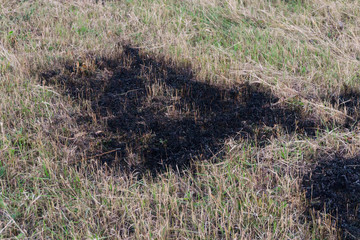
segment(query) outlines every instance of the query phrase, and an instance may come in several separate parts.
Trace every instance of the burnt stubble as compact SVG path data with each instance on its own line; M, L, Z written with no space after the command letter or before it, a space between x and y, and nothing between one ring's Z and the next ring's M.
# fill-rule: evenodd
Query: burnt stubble
M223 147L227 138L246 138L252 140L256 144L265 144L272 137L276 137L279 130L290 133L295 131L313 135L316 128L314 121L305 119L300 108L275 104L279 99L268 90L259 84L237 84L230 86L222 86L196 80L192 70L189 66L177 66L169 60L149 55L129 46L124 46L120 54L110 58L93 57L92 68L83 63L66 63L63 71L53 70L44 72L42 76L47 84L54 84L62 86L64 93L77 100L84 99L91 101L92 110L98 120L105 122L104 133L98 136L91 134L102 145L99 149L91 152L99 161L115 168L141 172L149 170L155 173L170 167L180 169L189 165L192 160L210 159L216 155ZM93 118L81 116L78 122L83 125L90 124Z
M341 238L346 239L360 239L360 158L345 159L338 156L332 159L319 160L316 167L304 177L303 185L306 190L306 196L309 201L310 209L317 211L330 213L337 221L337 226L342 229Z

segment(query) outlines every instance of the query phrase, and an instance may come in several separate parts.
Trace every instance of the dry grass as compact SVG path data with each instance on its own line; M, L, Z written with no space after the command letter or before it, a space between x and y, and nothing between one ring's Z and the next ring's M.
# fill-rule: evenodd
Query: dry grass
M317 159L337 153L350 157L357 155L360 147L359 129L356 125L350 130L341 126L349 117L354 118L348 110L332 100L340 95L345 86L355 89L360 88L360 5L358 1L303 0L293 1L240 1L226 0L194 1L156 0L105 1L104 5L93 1L22 1L0 0L0 238L26 239L337 239L339 233L329 215L317 212L308 218L304 191L301 186L302 176ZM215 164L207 161L193 163L191 170L180 175L171 169L155 177L145 176L140 178L134 174L121 174L100 164L94 158L90 163L82 163L75 167L69 163L82 159L80 143L87 137L87 133L72 116L86 112L91 115L90 102L81 103L61 94L59 88L43 85L35 70L50 69L62 62L86 59L88 55L111 56L117 52L117 43L129 41L143 50L180 64L191 64L197 79L219 84L257 82L267 86L280 100L279 104L292 104L315 116L319 121L334 124L334 128L319 130L315 137L284 132L270 139L265 146L259 146L249 139L228 139L225 145L226 155Z

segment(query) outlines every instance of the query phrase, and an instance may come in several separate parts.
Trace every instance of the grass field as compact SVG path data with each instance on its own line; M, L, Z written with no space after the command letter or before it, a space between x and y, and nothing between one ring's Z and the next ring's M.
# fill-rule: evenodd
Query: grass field
M28 1L0 0L0 239L360 239L360 129L358 124L360 99L360 2L356 0L222 0L126 0L122 1L48 0Z

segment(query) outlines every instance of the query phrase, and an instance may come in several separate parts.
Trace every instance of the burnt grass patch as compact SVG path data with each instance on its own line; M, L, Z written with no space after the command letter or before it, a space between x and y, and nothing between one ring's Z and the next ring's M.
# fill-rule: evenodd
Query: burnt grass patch
M306 195L309 205L309 211L308 215L311 216L311 211L326 212L336 219L337 227L342 230L339 235L343 239L360 239L360 157L350 159L346 159L339 157L335 157L334 159L318 161L318 164L303 178L303 186L306 191Z
M346 110L346 114L349 116L346 120L346 122L343 127L350 128L356 124L360 119L360 93L359 89L355 87L351 87L345 84L344 84L340 92L340 94L331 96L329 97L331 105L334 107L340 110Z
M280 130L290 133L295 131L313 136L317 128L314 121L305 119L302 109L296 106L274 105L279 99L268 90L259 84L240 84L229 86L222 86L196 80L190 67L185 65L177 66L164 58L151 56L129 46L124 46L121 52L111 57L99 57L89 56L85 59L63 63L63 67L42 72L41 76L46 84L56 85L62 89L64 94L68 95L77 101L86 100L91 102L91 113L85 111L80 115L74 116L79 124L83 126L94 125L94 114L97 122L103 122L105 127L100 130L101 134L95 134L96 129L88 129L92 142L96 142L97 147L87 152L88 157L95 158L101 162L118 169L142 172L148 170L154 173L169 168L181 168L189 165L191 160L211 159L223 148L226 139L243 137L252 140L257 144L264 144L272 137L276 137Z
M305 119L302 109L296 106L287 106L275 104L279 99L261 85L240 84L229 86L222 86L196 80L190 66L178 66L163 58L151 56L126 45L120 52L112 57L99 57L89 56L84 60L68 62L58 69L43 71L41 75L46 84L54 84L62 88L63 92L78 101L86 99L91 102L92 113L85 112L75 117L81 126L93 125L95 115L96 122L103 122L105 127L101 130L101 134L95 134L96 130L88 128L88 134L97 147L87 152L88 156L117 169L143 172L149 170L154 173L170 168L178 169L188 166L191 160L212 159L223 147L226 139L243 137L252 140L256 144L264 144L272 137L276 137L279 131L298 132L311 135L315 135L316 127L314 121Z
M243 84L223 85L210 83L196 79L190 66L177 64L158 56L151 56L147 53L129 46L123 46L119 52L108 57L89 55L83 58L60 63L49 69L40 72L42 79L46 85L56 85L65 95L69 96L82 106L84 110L80 113L75 111L72 116L86 133L81 143L73 143L78 145L80 159L92 159L99 163L105 164L115 171L144 173L149 171L154 175L168 168L179 169L190 167L190 162L205 159L221 160L221 152L227 139L247 139L258 145L263 145L280 134L296 132L303 135L314 136L320 125L305 114L300 106L292 104L278 104L279 99L267 88L259 84ZM359 159L348 160L337 158L332 161L318 161L318 165L302 179L309 206L307 215L311 220L312 210L322 212L325 208L336 219L345 239L355 239L360 237L359 216L360 182ZM349 104L351 108L356 108L356 103L347 100L356 95L350 93L339 106Z

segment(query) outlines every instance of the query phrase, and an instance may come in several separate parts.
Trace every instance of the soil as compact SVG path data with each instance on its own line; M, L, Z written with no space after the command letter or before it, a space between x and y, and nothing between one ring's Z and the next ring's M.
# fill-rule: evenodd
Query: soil
M92 58L93 71L89 73L89 63L66 63L64 69L47 71L42 74L43 79L50 84L59 84L64 88L64 92L77 100L84 99L91 101L92 110L98 120L106 122L106 128L103 135L94 137L101 142L101 150L92 153L101 161L118 168L141 172L147 170L155 173L169 167L174 168L181 168L189 165L191 160L210 159L222 149L226 140L230 138L246 138L252 140L256 144L264 144L272 137L276 137L279 131L291 132L296 131L306 134L314 135L317 125L311 120L306 120L301 109L296 106L286 106L279 104L273 104L280 100L267 89L258 84L241 84L230 86L222 86L195 80L190 66L177 66L159 57L153 57L141 52L137 49L125 46L118 56L111 58ZM78 117L78 122L85 126L92 122L91 117Z
M309 202L310 208L316 211L325 212L330 213L333 217L337 219L337 225L342 230L341 239L360 239L360 158L344 159L340 157L335 158L330 160L322 160L318 161L318 165L309 174L304 177L303 185L306 190L306 196Z

